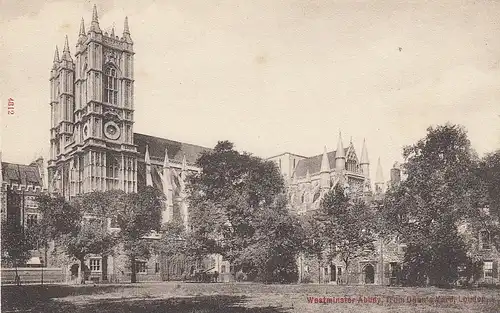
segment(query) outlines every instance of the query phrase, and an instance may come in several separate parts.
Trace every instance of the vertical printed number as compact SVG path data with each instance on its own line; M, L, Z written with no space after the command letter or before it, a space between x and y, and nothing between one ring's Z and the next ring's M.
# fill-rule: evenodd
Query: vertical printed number
M15 108L14 100L13 98L9 98L8 101L8 115L14 115L14 106Z

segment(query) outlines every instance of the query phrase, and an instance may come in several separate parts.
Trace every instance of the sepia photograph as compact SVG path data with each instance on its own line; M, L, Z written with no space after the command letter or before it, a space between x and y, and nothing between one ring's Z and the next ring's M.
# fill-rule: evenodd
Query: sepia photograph
M236 0L91 0L4 0L0 10L0 178L1 312L141 312L216 313L391 312L500 313L500 1Z

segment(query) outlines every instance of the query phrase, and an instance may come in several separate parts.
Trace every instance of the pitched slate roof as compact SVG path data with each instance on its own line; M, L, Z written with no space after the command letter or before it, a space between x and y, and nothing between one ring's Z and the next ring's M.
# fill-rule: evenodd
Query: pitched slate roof
M294 174L296 178L305 177L308 170L311 175L320 172L321 167L321 163L323 154L318 155L314 156L304 159L298 161ZM332 151L327 153L328 158L331 170L335 168L335 161L336 151ZM349 148L344 148L345 155L347 155Z
M163 161L165 156L165 148L167 148L170 162L181 164L185 154L188 165L189 164L195 164L200 155L204 152L212 151L210 150L212 149L204 147L157 137L136 133L134 133L134 144L138 146L138 150L141 154L143 159L145 154L146 144L148 147L151 159L154 159Z
M1 162L2 177L3 181L10 184L30 185L37 186L42 186L43 184L40 174L38 166L35 164L30 165L10 163L6 162Z

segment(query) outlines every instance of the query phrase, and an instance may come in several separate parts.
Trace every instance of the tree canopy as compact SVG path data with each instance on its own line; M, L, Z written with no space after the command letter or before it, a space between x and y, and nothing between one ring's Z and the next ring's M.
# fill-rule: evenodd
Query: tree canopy
M376 225L374 211L372 207L366 202L364 198L358 197L354 194L347 194L341 186L337 185L334 189L328 192L321 201L320 208L314 217L321 225L321 229L319 241L323 242L328 259L331 260L335 257L339 257L344 263L347 271L352 260L367 253L367 251L372 251L375 238Z
M214 253L220 253L233 264L235 269L244 269L262 280L270 281L280 279L275 274L278 267L287 267L291 256L286 256L287 261L278 258L276 253L295 242L292 232L285 236L283 225L287 225L286 230L294 230L296 223L288 214L286 201L280 198L284 193L285 188L282 176L274 162L264 160L246 153L241 153L235 150L233 144L227 141L222 141L211 151L203 154L196 163L202 170L189 177L188 184L190 208L190 217L192 229L188 237L190 253L200 257ZM283 239L282 243L276 243L275 236ZM297 249L292 249L290 253L294 254Z
M406 179L387 192L382 211L387 230L401 237L408 245L405 261L407 265L406 277L411 284L421 284L428 282L434 285L448 285L457 277L459 267L467 263L466 245L463 237L458 230L459 226L470 222L477 218L485 204L482 185L477 172L478 157L473 150L464 128L457 125L445 125L428 128L426 136L413 145L405 147L403 153L405 160L403 168Z

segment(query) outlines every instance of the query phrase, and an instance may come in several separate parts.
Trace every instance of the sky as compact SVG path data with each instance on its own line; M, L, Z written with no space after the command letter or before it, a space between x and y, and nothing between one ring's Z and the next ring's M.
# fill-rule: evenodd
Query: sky
M427 127L448 122L465 126L473 146L480 155L500 148L500 1L478 1L461 4L457 1L376 1L264 0L245 1L241 0L99 1L2 1L0 16L0 40L1 148L3 161L28 163L39 156L48 157L50 116L49 97L49 76L56 44L62 52L65 34L69 39L71 50L74 54L81 17L89 28L93 4L97 5L100 28L109 32L114 25L117 34L122 35L124 17L128 16L135 53L135 132L211 147L221 140L230 140L240 149L262 157L269 157L286 151L307 156L321 154L325 145L331 150L336 148L338 135L341 130L345 147L351 139L360 156L362 141L366 139L373 178L378 156L387 175L394 161L402 161L402 147L413 143L425 136ZM14 98L15 114L7 115L7 98Z

